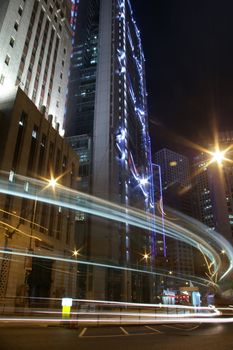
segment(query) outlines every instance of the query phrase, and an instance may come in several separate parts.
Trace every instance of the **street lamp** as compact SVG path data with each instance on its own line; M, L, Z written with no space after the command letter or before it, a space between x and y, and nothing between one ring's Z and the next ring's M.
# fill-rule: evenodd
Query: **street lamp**
M217 162L219 164L221 164L224 159L224 152L222 151L216 151L213 155L213 160Z
M48 186L53 188L53 190L54 190L57 184L57 179L55 179L52 175L51 178L48 182Z
M225 158L225 151L220 151L218 148L215 152L211 152L212 156L212 159L211 164L212 162L216 162L219 164L217 165L222 165L222 163Z
M147 261L145 262L147 262L149 258L149 254L147 253L146 252L143 256L143 259Z
M79 255L79 251L76 249L72 252L72 256L77 257Z

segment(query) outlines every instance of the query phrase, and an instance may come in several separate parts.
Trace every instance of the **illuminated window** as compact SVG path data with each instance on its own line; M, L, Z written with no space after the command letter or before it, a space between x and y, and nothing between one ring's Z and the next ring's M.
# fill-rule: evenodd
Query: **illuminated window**
M172 167L177 166L177 162L176 161L172 161L168 164Z
M29 191L29 182L26 181L24 184L24 191L27 192Z
M9 182L13 182L15 173L13 173L15 172L11 170L9 174Z
M34 128L32 132L32 138L37 139L38 133L38 127L36 126L34 126Z

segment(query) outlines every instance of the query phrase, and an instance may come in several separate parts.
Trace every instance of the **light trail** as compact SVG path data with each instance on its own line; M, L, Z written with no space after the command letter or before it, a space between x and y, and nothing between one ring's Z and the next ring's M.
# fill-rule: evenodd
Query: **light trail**
M108 311L110 312L72 312L70 313L71 317L80 315L83 316L116 316L123 317L123 316L139 318L141 317L150 318L161 318L165 319L167 318L171 319L176 318L190 318L190 317L194 318L198 318L202 317L206 318L215 316L215 317L220 315L220 312L215 314L215 315L203 313L193 314L179 314L179 316L176 314L169 314L171 315L160 313L152 313L154 314L144 313L116 312L112 312ZM55 311L36 311L33 313L44 314L53 314L57 315L62 313L61 312Z
M182 324L187 323L201 323L210 324L233 323L233 317L226 318L220 317L214 317L210 318L202 317L192 317L188 318L176 317L172 318L166 317L159 317L156 319L150 319L143 317L138 318L134 320L131 318L111 318L113 319L105 318L90 318L68 319L56 318L58 319L52 318L38 318L6 317L0 317L0 323L6 322L17 323L37 323L35 324L42 323L49 323L54 324L58 323L65 324L63 323L74 324L125 324L161 324L178 323Z
M203 286L207 286L205 285L211 281L199 277L193 276L182 277L177 275L175 275L171 276L166 273L164 273L157 271L144 270L116 265L100 263L97 262L80 260L76 258L75 259L62 257L55 255L46 255L33 253L29 252L31 251L25 252L25 250L20 251L0 249L0 253L11 255L27 257L35 257L44 259L48 260L59 261L76 264L80 264L99 267L104 268L108 268L125 271L135 272L140 273L157 276L161 276L169 278L175 278L179 280L186 281L187 281L187 278L192 280L196 283Z
M207 227L193 219L188 218L181 214L173 211L182 224L182 226L168 220L161 221L161 217L156 216L156 228L154 222L154 217L147 213L135 209L122 207L102 199L85 194L56 184L55 191L48 187L48 182L29 178L15 174L14 183L7 180L0 180L0 193L29 199L75 210L98 216L148 230L155 231L159 234L163 234L165 224L166 235L174 239L177 239L201 250L209 259L213 267L213 273L217 273L221 268L221 258L218 252L224 249L229 262L229 266L220 279L224 278L232 268L233 254L233 248L225 239L216 232L210 231ZM108 267L121 270L125 270L165 276L169 277L168 275L129 267L125 267L80 260L74 260L66 258L50 256L46 256L39 254L31 254L27 252L11 251L10 254L29 256L35 256L49 259L91 265L102 267ZM182 280L194 279L184 275L179 276L175 275L170 278L178 278ZM25 190L25 182L29 183L27 193ZM207 280L202 278L203 283L207 285ZM0 252L7 254L2 248ZM208 283L212 283L208 279Z

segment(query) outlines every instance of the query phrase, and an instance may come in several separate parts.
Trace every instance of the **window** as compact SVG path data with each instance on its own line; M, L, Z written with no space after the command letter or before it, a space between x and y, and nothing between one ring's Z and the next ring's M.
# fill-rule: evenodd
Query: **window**
M61 93L61 87L59 85L58 90L58 92Z
M30 148L28 160L28 172L30 175L33 171L35 160L36 149L37 143L37 139L39 130L37 126L35 124L32 133L31 143Z
M23 12L23 11L22 7L19 7L18 14L21 16Z
M17 22L15 22L14 27L15 30L18 31L19 23Z
M65 156L63 156L62 166L63 172L67 167L67 157Z
M10 56L8 55L6 55L5 62L6 65L9 65L10 60Z
M20 158L21 154L23 137L27 116L27 115L23 110L22 112L19 119L18 135L17 136L16 142L13 159L12 165L14 170L17 169L18 162Z
M32 132L32 138L37 139L38 133L38 127L35 125Z
M12 37L11 37L10 41L10 45L13 49L14 45L15 39Z

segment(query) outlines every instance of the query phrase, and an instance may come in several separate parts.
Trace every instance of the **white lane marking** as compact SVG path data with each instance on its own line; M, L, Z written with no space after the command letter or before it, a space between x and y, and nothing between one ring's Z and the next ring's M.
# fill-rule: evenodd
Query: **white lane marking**
M79 337L83 337L83 336L85 333L87 329L88 328L83 328L83 329L79 335Z
M145 328L152 330L161 334L164 333L154 328L149 326L145 326Z
M127 335L123 334L119 334L121 335L97 335L99 336L93 335L83 337L86 339L87 338L109 338L120 337L124 337Z
M191 331L196 329L200 327L200 325L197 325L188 329L187 330Z
M189 331L194 330L199 327L200 327L200 323L199 325L189 328L186 328L181 326L181 327L179 326L177 327L169 325L162 325L160 326L165 327L173 329L180 330Z
M168 325L162 325L160 326L165 327L173 329L182 330L182 328Z
M89 338L111 338L120 337L124 337L127 335L125 334L122 334L118 335L104 335L94 336L96 335L91 336L87 336L83 337L84 339ZM150 332L152 333L141 333L135 334L137 333L131 334L129 332L127 336L129 337L142 336L146 336L151 335L156 333L154 332ZM163 332L162 334L164 334Z
M119 327L125 335L129 335L129 334L123 327Z

